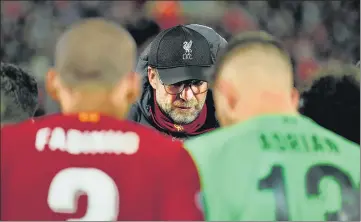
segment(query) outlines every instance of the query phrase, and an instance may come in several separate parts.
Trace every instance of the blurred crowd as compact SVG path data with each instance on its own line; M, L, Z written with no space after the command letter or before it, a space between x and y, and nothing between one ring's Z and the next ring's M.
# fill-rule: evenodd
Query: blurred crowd
M355 64L360 58L360 1L283 1L279 0L265 1L148 1L142 0L128 1L1 1L1 61L15 63L26 69L37 78L40 86L40 92L43 86L44 74L52 64L54 44L59 34L70 24L81 18L103 16L111 19L127 27L137 42L140 52L161 29L168 28L177 24L197 23L210 26L227 39L236 33L246 30L265 30L280 38L295 60L296 73L301 81L307 79L320 65L351 63ZM43 94L40 101L44 110L49 113L57 110L56 105Z

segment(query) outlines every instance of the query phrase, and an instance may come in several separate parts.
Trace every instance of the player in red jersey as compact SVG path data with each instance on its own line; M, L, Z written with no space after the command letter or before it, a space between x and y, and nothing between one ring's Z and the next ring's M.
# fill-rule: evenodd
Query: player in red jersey
M55 60L55 70L47 74L47 90L61 105L63 114L50 115L7 126L1 129L1 220L75 220L80 221L143 220L203 220L202 215L196 205L196 194L199 189L199 178L193 161L180 143L174 142L152 130L132 122L121 120L126 116L129 106L137 100L140 80L132 70L135 64L136 48L134 41L126 31L114 24L101 19L88 19L74 25L62 35L56 47Z

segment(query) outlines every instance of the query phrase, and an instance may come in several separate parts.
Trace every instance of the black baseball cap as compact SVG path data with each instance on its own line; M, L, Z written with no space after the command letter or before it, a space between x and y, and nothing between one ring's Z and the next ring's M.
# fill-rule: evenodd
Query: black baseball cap
M200 33L183 25L179 25L163 31L157 35L151 44L148 60L148 66L158 69L159 77L163 83L168 85L183 81L194 79L199 80L207 81L209 72L208 70L212 67L213 63L210 45L207 39Z

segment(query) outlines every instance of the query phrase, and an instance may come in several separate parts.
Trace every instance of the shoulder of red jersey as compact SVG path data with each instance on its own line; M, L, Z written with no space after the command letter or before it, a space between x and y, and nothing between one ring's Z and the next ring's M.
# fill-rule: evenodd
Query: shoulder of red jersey
M10 132L14 130L29 126L33 124L34 124L34 118L33 120L32 118L18 123L12 123L6 124L1 127L1 131L2 133L5 132Z
M91 131L98 132L107 131L116 133L118 131L123 135L131 135L127 133L132 133L132 139L136 135L140 144L139 144L145 152L148 152L148 155L157 159L166 156L172 160L172 156L176 157L178 152L184 152L182 143L179 141L174 141L169 137L151 128L129 120L121 120L105 115L99 115L96 120L86 121L82 119L81 114L73 114L69 115L57 114L52 114L46 116L30 119L20 123L4 126L2 130L2 136L6 134L7 135L19 134L26 135L37 135L37 132L43 131L46 138L54 132L59 132L59 129L63 134L70 130L77 130L84 131L88 135ZM40 133L39 135L44 135Z
M5 159L10 162L12 162L8 159L15 153L11 152L14 150L14 147L17 147L17 151L20 146L19 147L19 142L23 141L28 133L24 132L32 125L34 121L31 119L29 119L19 123L7 124L6 124L1 127L1 154L5 156L6 155L7 156ZM9 152L11 153L13 154L9 154Z
M1 134L6 133L6 134L10 132L21 130L28 128L29 129L36 126L40 123L49 119L49 118L52 119L52 118L60 116L59 114L54 114L50 115L30 118L24 121L17 123L12 123L6 124L1 127Z

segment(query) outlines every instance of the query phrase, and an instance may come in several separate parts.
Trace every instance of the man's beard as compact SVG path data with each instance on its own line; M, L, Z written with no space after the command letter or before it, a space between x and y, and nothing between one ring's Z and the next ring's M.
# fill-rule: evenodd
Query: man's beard
M165 115L166 115L174 121L174 123L181 124L188 124L194 121L199 115L205 103L206 99L206 97L201 101L198 102L194 96L190 101L185 101L181 99L178 99L172 103L165 98L160 100L160 96L156 96L156 98L158 105ZM182 110L176 107L174 106L189 107L192 109L186 110L188 109Z

